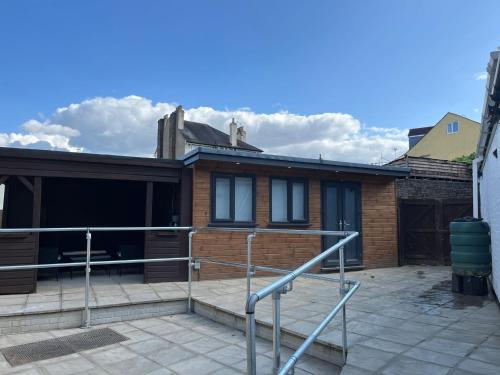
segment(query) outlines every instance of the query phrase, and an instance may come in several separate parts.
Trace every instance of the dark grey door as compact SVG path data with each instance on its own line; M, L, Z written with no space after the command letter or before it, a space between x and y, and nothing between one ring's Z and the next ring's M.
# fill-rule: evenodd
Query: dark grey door
M324 182L322 189L322 227L324 230L343 231L358 231L360 236L346 245L344 249L345 253L345 264L348 266L354 266L361 265L362 261L361 247L361 186L357 183L335 182ZM333 268L338 267L338 253L323 261L323 268ZM323 236L323 251L337 243L338 238L327 236Z

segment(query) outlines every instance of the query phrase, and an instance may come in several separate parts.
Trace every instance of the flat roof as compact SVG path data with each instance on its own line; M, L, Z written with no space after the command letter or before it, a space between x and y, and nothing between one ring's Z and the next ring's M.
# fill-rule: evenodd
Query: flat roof
M8 175L72 178L105 179L136 181L150 181L176 183L180 181L184 163L179 160L169 160L150 158L82 153L31 149L11 148L0 147L0 175Z
M112 164L122 164L140 166L156 167L179 168L183 167L183 162L178 160L172 160L143 157L128 156L104 154L85 153L50 150L33 149L10 147L0 147L0 157L32 159L75 162L86 162Z
M229 162L245 164L273 166L278 167L288 167L339 172L344 172L401 177L410 175L410 168L387 166L383 166L318 159L302 158L242 151L224 150L202 147L198 147L185 155L183 159L186 166L190 165L200 160Z

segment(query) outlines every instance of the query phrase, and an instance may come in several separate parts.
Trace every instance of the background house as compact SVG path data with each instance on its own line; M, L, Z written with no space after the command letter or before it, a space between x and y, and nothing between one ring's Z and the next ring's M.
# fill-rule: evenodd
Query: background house
M184 111L181 106L178 106L175 111L161 119L158 122L157 148L155 154L157 158L166 159L180 159L187 153L195 148L200 146L218 149L238 150L254 152L261 152L263 151L247 143L246 142L246 132L243 126L238 127L233 118L229 126L229 135L207 124L189 121L184 121Z
M422 157L445 160L453 160L459 157L471 154L475 152L480 132L480 124L477 122L456 114L449 112L433 126L427 127L410 129L408 134L409 140L409 151L405 154L411 157Z
M474 203L474 212L476 217L481 217L490 225L491 237L492 267L493 265L492 278L493 285L498 297L500 293L500 180L500 166L498 158L498 150L500 146L500 137L497 130L500 120L500 51L491 52L490 59L487 70L488 74L481 126L481 134L477 148L477 159L473 162L475 179L474 188L475 192Z

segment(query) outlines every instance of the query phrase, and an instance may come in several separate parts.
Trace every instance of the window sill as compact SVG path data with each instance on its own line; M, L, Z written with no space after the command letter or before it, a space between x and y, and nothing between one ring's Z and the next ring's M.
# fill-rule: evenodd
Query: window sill
M309 227L312 225L309 223L269 223L267 227L268 228L291 228L289 227L305 228Z
M231 222L229 223L210 223L206 226L211 227L219 227L238 228L254 228L258 226L257 224L253 223L235 223Z

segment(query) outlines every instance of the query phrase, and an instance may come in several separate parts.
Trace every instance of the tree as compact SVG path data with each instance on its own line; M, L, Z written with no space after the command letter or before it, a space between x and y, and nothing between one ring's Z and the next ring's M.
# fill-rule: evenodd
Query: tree
M469 167L473 166L472 165L472 161L475 159L476 155L475 152L472 153L468 155L464 155L456 158L452 161L459 162L465 164Z

